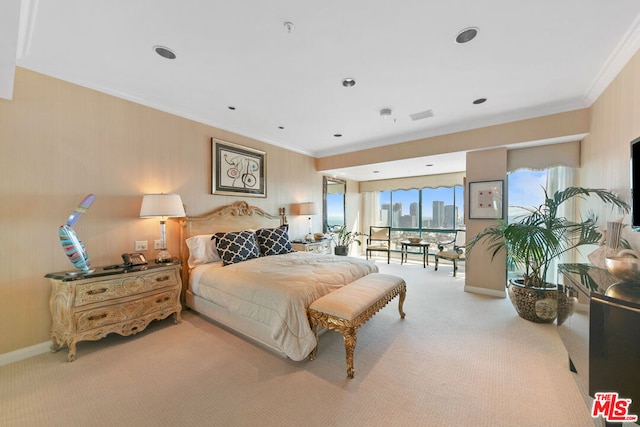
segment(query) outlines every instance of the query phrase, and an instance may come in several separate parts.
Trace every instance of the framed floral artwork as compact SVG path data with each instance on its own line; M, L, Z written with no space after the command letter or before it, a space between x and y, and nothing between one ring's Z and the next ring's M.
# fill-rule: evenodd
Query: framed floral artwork
M503 208L503 202L504 198L503 189L503 180L495 180L491 181L469 182L469 219L502 219L504 215Z
M212 138L212 194L223 195L259 197L266 197L266 152Z

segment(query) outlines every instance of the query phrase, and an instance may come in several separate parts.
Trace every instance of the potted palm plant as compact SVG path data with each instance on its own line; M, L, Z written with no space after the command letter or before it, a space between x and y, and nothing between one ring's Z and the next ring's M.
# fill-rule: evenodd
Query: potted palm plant
M339 229L338 233L332 235L332 239L335 244L334 251L335 255L347 256L348 252L349 246L354 243L361 245L361 241L359 238L362 236L366 236L366 234L358 232L352 231L348 231L345 225Z
M570 187L564 190L556 191L551 197L544 189L544 201L540 206L523 209L527 212L511 223L501 220L495 225L485 229L474 237L467 246L467 251L470 257L476 244L484 240L493 258L499 253L506 253L507 264L521 273L522 278L509 280L507 285L509 297L520 317L538 323L552 323L557 315L557 285L547 282L553 260L568 252L581 246L597 244L602 236L597 227L595 214L591 213L577 222L559 215L559 209L562 204L575 198L584 199L588 197L595 196L605 203L616 207L625 213L629 213L630 205L608 190L577 187Z

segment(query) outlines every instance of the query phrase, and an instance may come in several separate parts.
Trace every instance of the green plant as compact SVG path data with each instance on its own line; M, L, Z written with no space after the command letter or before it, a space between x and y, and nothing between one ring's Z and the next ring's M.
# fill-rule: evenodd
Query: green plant
M363 236L367 236L366 234L352 231L348 231L344 225L337 233L332 235L332 239L337 247L349 246L354 242L361 246L361 242L359 238Z
M473 238L467 246L467 250L470 255L479 241L486 241L488 249L492 252L492 260L500 252L505 251L507 263L523 271L524 286L545 288L548 284L546 279L552 260L567 252L584 245L597 244L601 236L596 223L596 216L592 213L576 222L558 215L559 207L564 203L575 198L585 199L591 196L596 196L603 202L614 206L627 214L630 209L629 205L614 194L606 190L577 187L571 187L555 192L551 198L544 189L544 203L537 207L524 208L528 213L517 218L515 222L509 223L501 220L495 225L485 229Z

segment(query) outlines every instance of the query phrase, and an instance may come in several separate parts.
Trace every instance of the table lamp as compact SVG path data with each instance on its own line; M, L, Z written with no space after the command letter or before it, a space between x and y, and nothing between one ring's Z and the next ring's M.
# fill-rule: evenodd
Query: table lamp
M315 240L314 235L312 231L312 226L311 215L316 215L318 210L315 202L306 202L300 204L299 209L299 215L308 215L309 227L309 234L304 239L310 242L314 242Z
M140 212L140 218L160 218L161 244L161 248L156 257L156 263L162 263L170 262L173 259L166 246L166 220L170 217L182 217L186 216L180 195L176 194L147 194L143 196Z

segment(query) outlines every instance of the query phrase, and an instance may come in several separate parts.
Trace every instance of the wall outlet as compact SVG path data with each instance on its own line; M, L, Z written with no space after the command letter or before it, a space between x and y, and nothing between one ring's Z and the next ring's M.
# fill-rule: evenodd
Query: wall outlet
M162 242L159 238L158 240L154 240L154 249L162 249Z
M148 248L148 241L136 241L134 247L134 251L138 252L139 251L146 251Z

